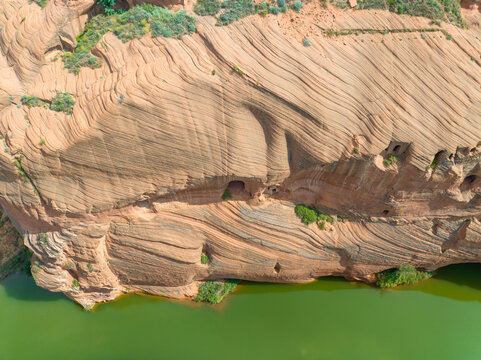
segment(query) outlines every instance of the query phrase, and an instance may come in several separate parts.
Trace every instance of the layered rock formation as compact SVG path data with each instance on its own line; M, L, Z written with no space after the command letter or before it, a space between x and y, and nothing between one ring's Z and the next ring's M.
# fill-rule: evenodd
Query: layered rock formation
M82 68L78 75L68 72L58 54L75 47L94 0L49 1L45 9L22 0L0 2L0 127L5 149L0 155L0 203L24 237L27 245L34 253L34 275L38 285L53 291L60 291L87 307L127 292L144 292L173 297L195 296L199 281L230 278L278 282L300 282L331 274L370 281L374 273L408 262L417 267L433 269L453 263L481 261L481 12L466 9L467 30L445 23L437 31L425 33L421 30L432 27L428 19L395 15L385 11L344 11L307 2L300 14L293 12L262 18L256 14L226 27L215 26L213 17L196 17L197 32L181 39L145 36L125 43L109 32L92 52L103 60L99 69ZM76 101L72 116L43 107L26 107L19 99L27 93L48 101L59 91L73 93ZM325 229L302 223L293 210L296 203L304 203L341 219ZM351 35L326 36L327 29L354 30ZM232 200L221 200L226 187L231 191ZM354 33L359 30L383 30L378 34ZM201 265L201 253L207 254L211 262ZM306 36L312 46L302 46Z

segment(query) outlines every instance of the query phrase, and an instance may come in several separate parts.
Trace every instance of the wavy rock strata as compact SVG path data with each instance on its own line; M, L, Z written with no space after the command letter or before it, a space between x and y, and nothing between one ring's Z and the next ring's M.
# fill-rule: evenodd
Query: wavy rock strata
M374 273L408 262L420 268L433 269L453 263L481 261L481 12L466 9L467 30L443 23L441 30L423 35L416 30L431 27L428 19L394 15L384 11L323 10L316 2L307 3L301 13L249 17L226 27L217 27L211 17L196 17L197 32L180 40L147 36L124 43L109 32L93 50L103 61L99 69L82 68L78 76L63 68L58 52L75 46L75 38L82 30L94 0L49 1L45 9L21 0L0 2L0 129L6 151L0 153L0 201L34 253L33 270L37 284L52 291L60 291L87 307L126 292L138 291L173 297L195 296L200 280L233 278L277 282L302 282L330 274L371 281ZM42 107L21 106L20 99L25 93L49 100L60 90L74 94L76 102L72 116ZM293 211L298 202L316 206L321 212L342 218L322 231L317 225L304 225ZM388 33L328 37L324 29L377 29ZM227 186L232 192L232 201L220 199ZM21 173L13 160L22 153ZM210 263L201 265L201 253L209 255ZM399 161L386 165L389 154L394 154ZM307 36L312 46L304 47L300 39ZM389 32L393 29L413 29L405 33Z

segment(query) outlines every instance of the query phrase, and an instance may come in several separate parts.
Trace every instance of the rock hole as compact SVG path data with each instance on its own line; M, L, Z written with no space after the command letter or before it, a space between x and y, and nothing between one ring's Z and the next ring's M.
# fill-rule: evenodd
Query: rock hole
M469 190L471 189L477 185L479 185L478 178L478 176L473 174L465 177L465 178L460 186L460 189L463 191Z
M471 148L470 152L472 153L476 152L476 148L474 147L472 148Z
M280 272L281 267L279 263L277 262L274 267L275 272L278 273Z
M385 216L389 214L389 210L384 210L383 213L384 217Z
M397 153L400 149L400 145L396 145L393 149L394 150L392 151Z

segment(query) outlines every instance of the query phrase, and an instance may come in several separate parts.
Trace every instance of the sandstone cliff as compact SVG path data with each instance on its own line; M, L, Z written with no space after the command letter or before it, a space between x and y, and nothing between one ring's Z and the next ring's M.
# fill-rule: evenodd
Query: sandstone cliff
M138 291L173 297L195 296L199 282L209 279L241 279L278 282L300 282L331 274L353 279L371 280L374 273L408 262L419 268L432 269L458 262L481 262L481 14L475 2L463 9L467 29L444 22L433 31L429 19L395 14L385 11L324 9L319 2L306 3L302 11L263 16L253 15L227 26L215 26L215 18L195 16L197 31L180 39L146 36L125 43L109 31L91 52L101 60L100 68L83 67L78 74L66 70L59 54L73 49L94 7L93 0L50 0L44 8L24 0L0 0L0 129L5 149L0 154L0 202L34 253L32 273L40 287L62 292L87 307L125 293ZM304 225L293 211L296 203L311 205L339 220L322 230L316 224ZM72 113L53 111L50 104L58 92L68 92L76 100ZM25 106L23 95L37 96L45 106ZM210 260L208 264L200 263L203 252ZM226 188L233 198L221 200ZM342 31L338 36L329 36L329 30ZM191 4L175 4L190 11ZM302 46L306 37L312 46Z

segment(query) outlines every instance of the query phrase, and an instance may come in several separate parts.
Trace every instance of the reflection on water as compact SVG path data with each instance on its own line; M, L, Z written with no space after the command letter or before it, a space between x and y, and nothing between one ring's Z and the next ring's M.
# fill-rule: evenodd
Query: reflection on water
M242 282L220 307L149 296L127 295L115 301L98 306L94 312L87 312L61 294L50 292L35 286L33 279L17 274L6 279L0 286L0 359L13 360L33 359L42 360L64 358L71 360L100 359L104 360L135 359L250 359L381 359L450 359L477 360L481 351L479 332L481 321L481 265L477 264L452 265L439 270L432 279L413 285L383 291L369 284L348 282L340 278L329 277L305 284L273 284ZM27 337L29 346L24 346Z

